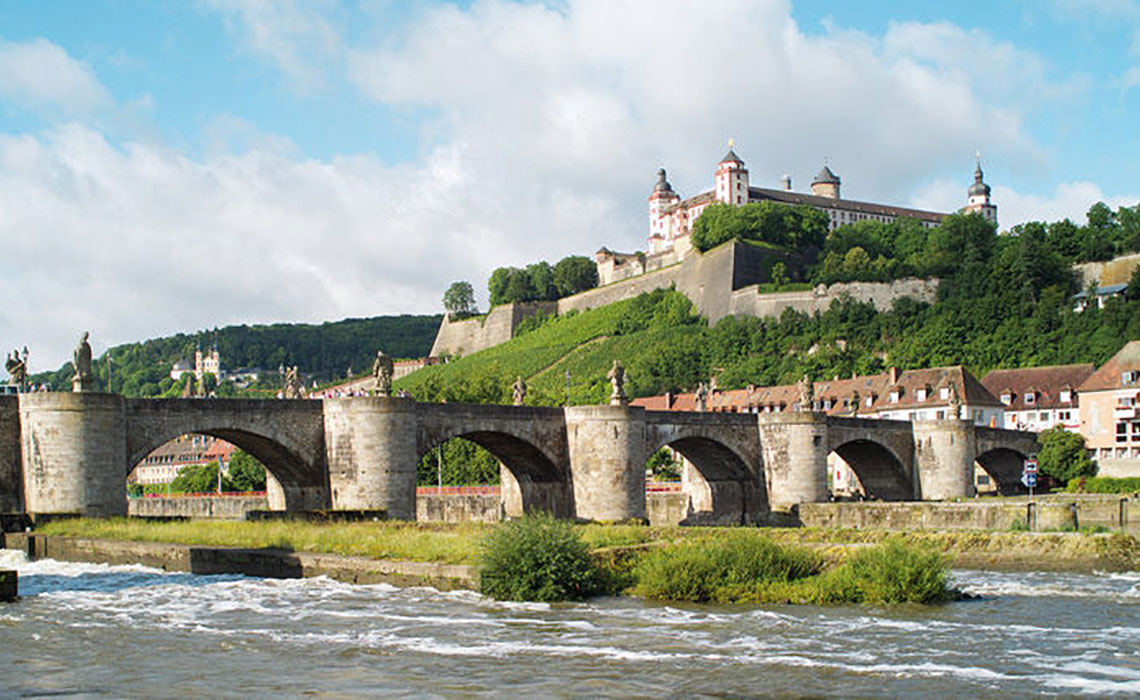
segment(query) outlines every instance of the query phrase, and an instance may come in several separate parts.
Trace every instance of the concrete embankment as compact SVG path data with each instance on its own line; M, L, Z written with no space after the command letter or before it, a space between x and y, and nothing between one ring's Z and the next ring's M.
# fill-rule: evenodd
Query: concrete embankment
M326 576L339 581L362 584L381 583L403 586L425 585L443 590L479 588L477 569L471 566L423 562L380 560L277 549L254 549L194 546L175 544L61 537L28 533L8 533L3 538L3 548L23 550L31 559L48 558L65 561L116 564L138 564L170 571L200 574L239 574L271 578L300 578Z

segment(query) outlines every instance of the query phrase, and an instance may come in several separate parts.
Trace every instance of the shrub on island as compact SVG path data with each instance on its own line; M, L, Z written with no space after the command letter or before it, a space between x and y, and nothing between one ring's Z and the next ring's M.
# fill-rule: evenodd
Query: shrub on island
M480 588L482 593L498 600L551 602L582 599L604 592L603 576L591 557L589 548L580 538L570 521L557 519L548 514L538 513L510 520L494 528L485 538L482 544L480 567Z
M948 564L937 550L905 544L901 538L893 538L880 545L863 549L841 563L825 568L821 557L810 549L773 543L755 532L737 531L721 537L688 541L646 554L636 568L637 583L633 592L649 598L678 601L737 603L783 603L829 605L849 603L891 604L898 603L937 603L954 599L958 594L947 585Z

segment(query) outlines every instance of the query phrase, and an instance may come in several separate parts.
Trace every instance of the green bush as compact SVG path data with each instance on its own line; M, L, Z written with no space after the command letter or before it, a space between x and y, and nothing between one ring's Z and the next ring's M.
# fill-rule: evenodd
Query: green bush
M570 522L556 519L548 514L533 514L505 522L497 527L483 540L480 568L481 593L499 600L552 602L566 600L578 600L601 593L603 589L603 576L591 557L588 546L580 539Z
M1095 493L1112 494L1133 493L1140 492L1140 477L1115 478L1111 477L1078 477L1068 481L1066 491L1074 493Z
M640 561L635 570L637 581L635 592L648 598L702 602L736 599L740 588L764 582L787 582L817 574L821 566L821 559L810 550L779 545L754 532L727 532L714 539L688 541L649 553Z
M901 538L895 537L878 546L859 551L846 565L854 588L858 590L860 602L877 603L932 603L946 601L952 597L952 591L947 585L948 565L941 553L933 549L906 545Z
M1040 433L1038 437L1040 448L1037 456L1041 472L1064 482L1084 476L1093 476L1096 472L1096 467L1086 450L1084 437L1058 426Z

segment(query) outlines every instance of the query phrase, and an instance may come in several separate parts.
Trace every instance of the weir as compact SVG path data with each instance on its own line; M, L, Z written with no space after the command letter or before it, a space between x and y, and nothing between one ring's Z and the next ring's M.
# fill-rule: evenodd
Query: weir
M104 516L126 515L126 475L149 451L182 433L210 434L234 443L264 463L281 490L271 501L278 510L384 511L393 519L414 519L416 466L422 455L448 438L462 437L483 446L502 462L504 502L507 514L541 510L563 517L602 521L646 519L645 460L663 445L675 449L692 464L701 488L690 497L688 522L716 524L765 523L770 511L795 511L799 504L828 501L827 457L833 451L847 459L871 493L884 500L945 500L972 496L974 463L994 464L992 475L1004 492L1017 492L1015 461L1036 451L1034 433L982 428L961 420L913 422L829 417L821 413L750 414L655 411L624 405L557 408L419 403L407 398L367 397L316 400L130 399L114 394L49 392L0 397L0 507L4 512Z

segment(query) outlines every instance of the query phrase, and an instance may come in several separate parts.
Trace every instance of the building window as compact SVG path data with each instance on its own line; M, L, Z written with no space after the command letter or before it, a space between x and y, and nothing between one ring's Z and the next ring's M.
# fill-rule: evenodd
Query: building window
M1002 403L1009 406L1012 402L1012 394L1009 392L1003 392L1000 398Z
M1072 398L1072 394L1071 390L1067 389L1062 389L1060 393L1060 401L1066 403L1071 402Z
M1127 441L1127 423L1120 422L1116 426L1116 442L1122 443Z
M1035 402L1035 392L1026 392L1024 396L1024 402L1028 405L1033 405Z
M1049 416L1048 412L1040 412L1039 415L1039 421L1043 422L1043 423L1048 421L1049 417Z
M942 387L940 390L940 400L947 400L949 397L949 387Z
M897 403L899 400L899 394L898 390L892 390L889 395L889 399L891 403Z
M1071 411L1062 411L1058 413L1059 420L1064 421L1069 421L1071 418Z
M916 391L916 401L921 402L926 400L928 392L926 388L917 388Z

